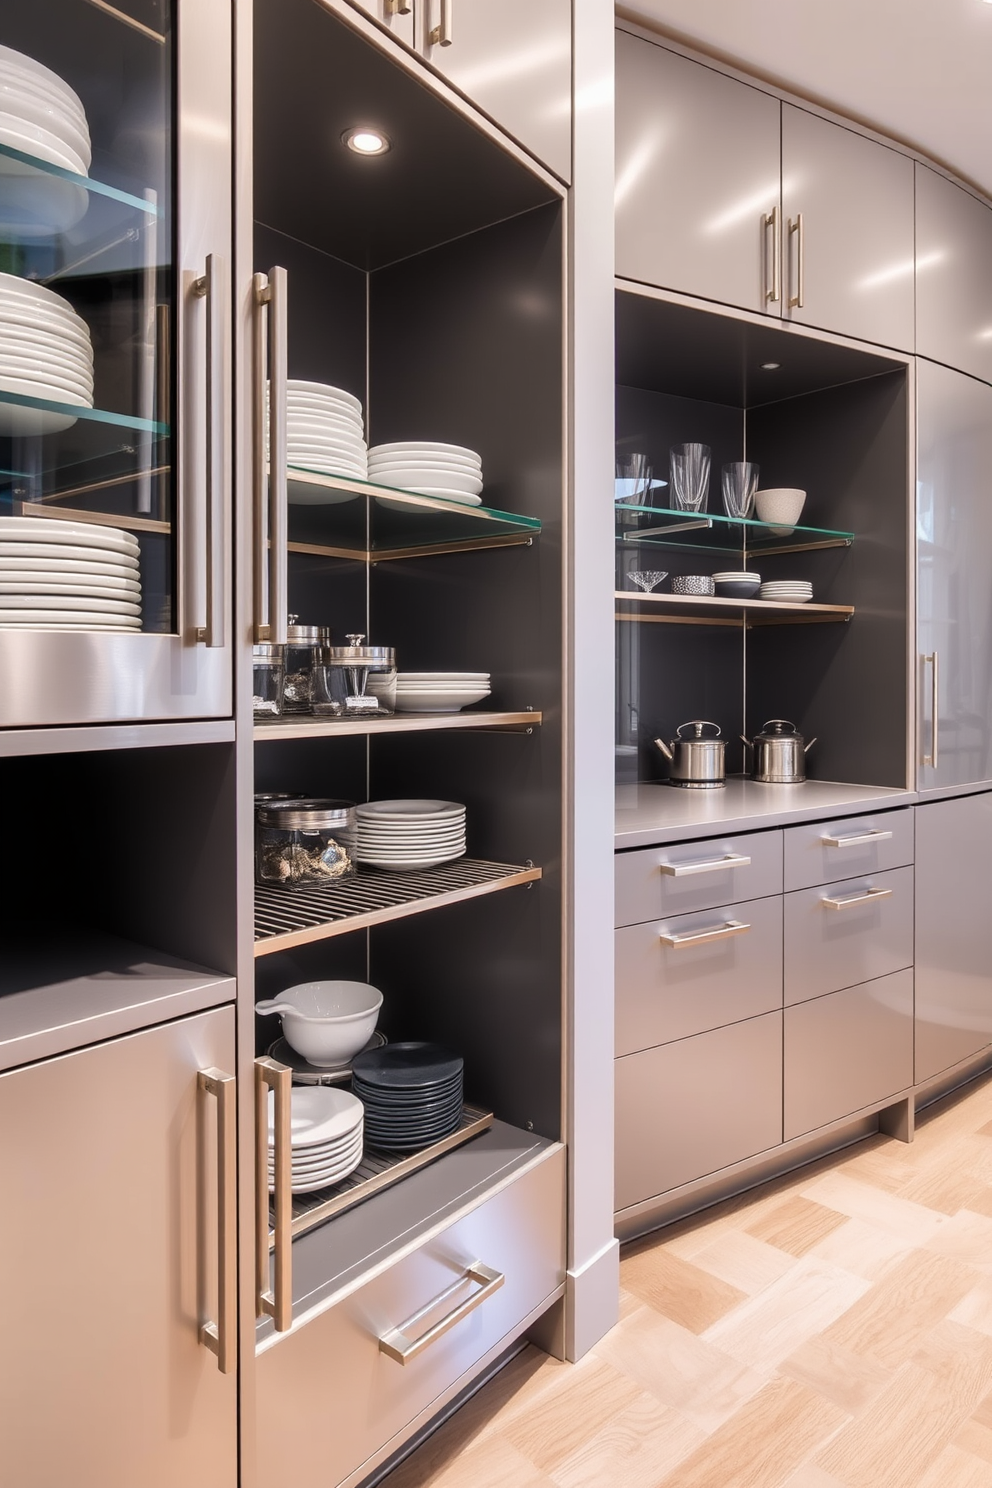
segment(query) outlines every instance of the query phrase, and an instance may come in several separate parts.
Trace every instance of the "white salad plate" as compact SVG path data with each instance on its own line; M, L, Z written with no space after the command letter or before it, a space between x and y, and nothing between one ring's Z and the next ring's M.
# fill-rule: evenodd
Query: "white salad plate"
M139 542L135 536L123 529L92 523L75 522L67 519L22 517L0 517L0 540L21 539L31 542L46 542L63 545L67 543L124 551L137 558L139 551Z
M114 597L106 599L90 598L79 595L69 595L47 594L42 602L29 596L20 597L15 594L6 594L2 602L4 607L11 610L44 608L53 611L57 610L96 611L109 615L135 615L140 613L140 605L133 600Z
M421 821L427 818L448 818L465 814L466 806L461 803L429 798L398 798L358 804L356 809L358 818L367 817L384 818L400 821Z
M94 626L101 628L141 630L140 617L117 616L105 611L62 610L47 608L32 610L0 607L0 625L14 625L23 628L47 628L53 625L57 628L88 629Z
M442 471L449 474L456 473L464 474L470 478L481 478L481 467L468 461L452 459L448 460L439 456L431 460L400 457L396 456L384 457L374 457L370 455L370 466L378 470L387 471L410 469L420 472Z
M370 456L400 455L410 459L425 459L437 454L452 456L464 460L480 469L482 464L481 457L478 453L465 447L426 441L411 441L373 446L370 451Z
M140 585L134 582L128 590L109 585L87 584L73 584L48 578L13 581L0 574L0 596L46 596L46 604L49 597L70 597L77 596L81 599L104 600L118 600L129 597L136 606L140 598ZM9 601L0 599L1 604ZM40 602L35 598L34 603Z
M0 111L0 138L7 144L39 159L48 160L85 177L89 161L89 141L83 141L74 122L63 118L56 124L40 105L33 106L26 100L16 112Z
M88 332L80 329L68 321L56 331L38 325L32 320L30 324L9 320L0 306L0 321L2 325L2 344L5 351L16 352L42 351L46 352L63 351L70 352L92 363L93 352ZM30 317L30 310L22 319L26 323Z
M65 84L59 87L5 61L0 61L0 100L6 112L18 113L27 103L49 111L54 120L68 122L88 141L89 131L85 111L77 95Z
M335 400L343 402L360 415L363 408L359 399L347 391L334 385L298 379L287 379L287 394L291 396L297 394Z
M373 828L363 825L359 827L358 837L360 844L373 843L393 843L397 848L424 844L451 843L465 836L465 822L460 822L447 831L436 828L424 828L386 829L382 827Z
M331 1169L335 1169L348 1161L361 1151L363 1140L363 1125L359 1124L357 1131L349 1135L342 1142L319 1147L298 1149L293 1152L291 1165L293 1176L318 1176ZM274 1170L274 1152L270 1144L268 1162L270 1179Z
M105 564L97 557L86 559L60 557L46 565L44 558L52 556L48 552L38 557L26 556L6 557L0 556L0 579L34 582L52 578L67 582L89 583L140 588L138 564L122 561L119 565L108 559Z
M71 369L13 364L5 361L0 355L0 377L7 383L24 382L34 384L40 389L55 389L82 399L85 406L91 405L93 394L93 375L75 374ZM36 396L51 397L52 393L39 392Z
M288 438L287 443L287 452L291 455L297 453L332 455L342 455L361 462L365 467L367 463L364 446L359 440L347 440L330 437L309 437L305 438Z
M484 487L481 478L468 476L460 472L450 473L437 469L430 471L400 468L385 470L381 467L370 467L370 472L374 473L379 483L406 488L429 486L434 489L446 490L454 494L477 496Z
M18 51L6 45L0 45L0 66L16 75L24 75L53 90L59 96L64 95L75 101L78 106L82 108L81 102L73 89L61 76L32 56Z
M47 98L27 87L18 88L7 82L0 82L0 117L13 128L20 122L43 129L60 141L88 167L92 155L88 126L80 122L78 116L53 98Z

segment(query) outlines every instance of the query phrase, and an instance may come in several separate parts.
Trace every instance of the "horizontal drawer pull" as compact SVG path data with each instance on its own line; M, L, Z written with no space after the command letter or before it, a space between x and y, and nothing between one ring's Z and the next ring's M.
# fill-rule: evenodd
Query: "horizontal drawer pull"
M379 1351L403 1366L414 1359L434 1342L477 1308L490 1296L504 1285L505 1276L479 1261L469 1266L461 1277L395 1329L391 1329L378 1338ZM455 1307L421 1335L411 1339L408 1332L464 1285L468 1280L480 1283L479 1290Z
M866 845L892 839L894 833L890 830L869 830L869 831L847 836L832 836L826 835L820 838L822 845L831 847L844 848L859 845Z
M820 902L826 907L839 910L864 904L891 897L894 891L889 888L877 889L873 888L858 894L841 898L824 897Z
M705 930L680 934L660 931L659 938L662 943L673 948L682 948L714 942L750 931L752 925L732 919L721 926Z
M729 854L717 859L710 859L702 861L678 864L663 863L659 865L661 873L675 877L682 877L700 873L745 867L751 865L751 858L747 856Z

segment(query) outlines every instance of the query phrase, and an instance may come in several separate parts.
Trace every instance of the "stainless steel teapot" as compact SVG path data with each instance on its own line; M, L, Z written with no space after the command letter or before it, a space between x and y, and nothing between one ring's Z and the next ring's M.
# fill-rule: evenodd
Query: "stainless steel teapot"
M752 741L741 735L742 740L752 753L751 779L761 783L791 784L803 782L806 778L805 755L816 742L815 738L805 743L802 736L791 722L780 719L765 721L761 731L755 735Z
M670 745L658 737L653 741L671 765L670 784L698 790L725 787L725 762L726 740L720 738L720 727L714 723L696 720L680 725ZM683 730L695 731L690 737L682 738ZM703 733L704 728L715 730L715 734L708 736Z

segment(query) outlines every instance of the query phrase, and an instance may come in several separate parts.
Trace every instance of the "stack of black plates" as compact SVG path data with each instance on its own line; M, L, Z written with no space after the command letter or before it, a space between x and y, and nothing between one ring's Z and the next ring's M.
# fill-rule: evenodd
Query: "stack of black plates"
M451 1134L460 1126L463 1102L463 1059L437 1043L401 1042L358 1054L352 1062L352 1090L365 1106L365 1138L368 1145L387 1150L404 1151L422 1148Z

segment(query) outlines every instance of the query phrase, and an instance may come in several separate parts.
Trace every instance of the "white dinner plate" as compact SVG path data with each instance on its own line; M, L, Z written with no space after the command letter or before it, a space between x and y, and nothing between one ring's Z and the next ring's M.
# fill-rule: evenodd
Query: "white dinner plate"
M337 1167L351 1158L362 1148L364 1123L360 1123L355 1133L349 1134L346 1140L332 1146L323 1146L312 1148L300 1148L293 1152L291 1165L294 1176L298 1175L315 1174ZM274 1168L274 1158L273 1149L270 1145L268 1159L270 1177Z
M358 1098L336 1087L293 1087L291 1094L291 1144L294 1149L316 1145L339 1138L356 1129L364 1118L364 1109ZM268 1099L268 1129L271 1142L274 1134L274 1093L270 1091Z
M309 406L297 406L290 404L287 408L287 428L291 431L295 428L312 429L339 428L350 434L360 434L364 439L364 424L362 418L343 405L336 407L328 406L320 408Z
M297 458L287 462L289 468L321 475L338 476L357 481L363 481L367 478L361 466L348 462L326 458L314 459L301 459ZM353 499L349 493L336 493L326 490L321 496L307 495L290 496L289 500L295 504L323 504Z
M81 544L87 547L104 547L123 551L137 558L139 550L139 540L126 530L94 523L77 522L67 519L20 516L16 517L0 517L0 540L22 539L26 541L66 544Z
M360 845L391 843L399 849L424 845L450 844L458 840L465 840L466 825L462 823L449 831L441 831L437 829L409 830L387 830L383 828L368 828L361 826L358 833L358 840Z
M43 608L54 611L64 609L89 612L101 612L107 615L135 615L140 613L140 605L133 600L116 598L97 599L74 595L46 595L43 601L28 596L20 597L15 594L6 594L2 600L3 607L10 610Z
M447 473L460 472L472 477L479 477L481 473L481 465L459 459L438 456L430 460L396 456L370 456L370 464L380 470L411 469L420 471L427 470L442 470Z
M76 130L88 138L89 133L88 122L82 105L77 96L67 86L60 90L40 79L0 61L0 99L5 111L16 114L24 103L28 102L51 111L53 116L70 122Z
M300 1194L314 1192L342 1181L360 1166L364 1153L360 1150L357 1154L344 1168L320 1179L298 1180L294 1178L291 1183L293 1194ZM269 1188L273 1191L273 1182L270 1177Z
M0 143L30 155L37 159L82 176L86 176L86 166L79 155L50 132L28 122L15 119L8 115L0 115Z
M456 859L465 855L464 852L434 855L420 859L409 860L383 856L367 857L359 855L359 862L367 866L396 871L416 871L428 869Z
M105 563L97 556L69 559L62 557L46 563L43 559L52 557L46 546L46 552L39 557L26 556L0 557L0 578L7 580L22 579L27 582L37 582L50 578L72 582L92 583L140 588L138 565L123 559L116 563L109 555ZM8 545L23 548L32 545Z
M0 390L24 396L62 404L66 406L88 408L92 407L92 396L55 382L43 382L39 378L0 373ZM6 405L5 414L16 408L17 413L37 411L29 408L17 408L17 405Z
M74 584L54 579L28 580L11 580L0 574L0 595L45 596L76 596L89 599L108 600L130 598L136 605L140 598L140 585L133 582L129 588L107 584L79 583ZM7 602L0 597L0 604Z
M32 610L0 607L0 625L12 624L27 628L45 627L50 623L60 628L87 629L92 624L115 629L141 629L140 617L117 616L105 611L61 610L48 608Z
M2 270L0 274L0 295L14 299L26 300L31 303L78 318L69 301L46 286Z
M321 1181L327 1182L333 1180L335 1174L349 1170L352 1165L361 1158L364 1145L364 1129L362 1125L358 1130L357 1140L350 1141L347 1147L313 1162L299 1163L294 1158L291 1170L291 1181L294 1185L299 1182L305 1183ZM274 1179L274 1163L270 1149L268 1169L270 1187Z
M455 496L478 496L484 487L480 477L472 478L460 472L449 473L438 469L430 471L398 468L385 471L380 467L371 472L378 484L408 489L421 490L425 487L448 492Z
M55 92L56 96L65 96L74 101L82 109L81 100L65 79L32 56L5 45L0 45L0 66L16 75L21 75L49 88Z
M30 333L36 345L53 349L69 344L86 356L92 356L92 344L88 329L84 322L77 323L64 318L57 321L55 317L25 304L7 305L0 303L0 341L15 331L21 336Z
M61 346L31 346L8 341L0 330L0 360L7 371L17 375L22 370L32 371L65 370L74 376L93 383L93 358L72 344L66 343Z
M287 450L290 455L301 453L314 454L340 454L359 460L367 467L367 458L364 443L358 439L348 439L331 436L287 438Z
M31 317L27 324L56 334L70 328L81 333L88 333L87 323L66 299L34 281L0 272L0 315L6 316ZM44 297L34 293L39 289L45 290Z
M362 415L362 405L359 399L347 391L332 385L289 378L287 382L287 399L316 400L323 403L340 403L351 409L358 415Z
M468 671L452 671L450 672L413 672L397 673L397 683L423 681L434 681L453 680L466 681L489 680L491 672L483 671L474 672Z
M36 387L32 395L58 401L68 401L67 394L82 401L81 406L92 406L93 394L93 375L77 374L67 367L59 369L54 366L46 367L36 365L9 363L0 355L0 377L5 385L20 382L31 383ZM7 391L19 391L8 386Z
M78 157L85 168L90 164L91 152L88 130L81 130L76 120L52 103L48 103L38 96L23 91L18 95L9 90L0 94L0 119L5 127L13 128L22 123L32 129L40 130L63 145L72 154Z
M448 455L463 459L480 468L482 463L480 454L468 448L449 444L425 441L411 441L373 446L370 452L373 456L400 455L412 459L429 457L434 454Z
M395 798L359 803L356 809L359 817L364 816L402 820L422 820L426 817L449 817L465 813L466 807L463 803L431 798Z

